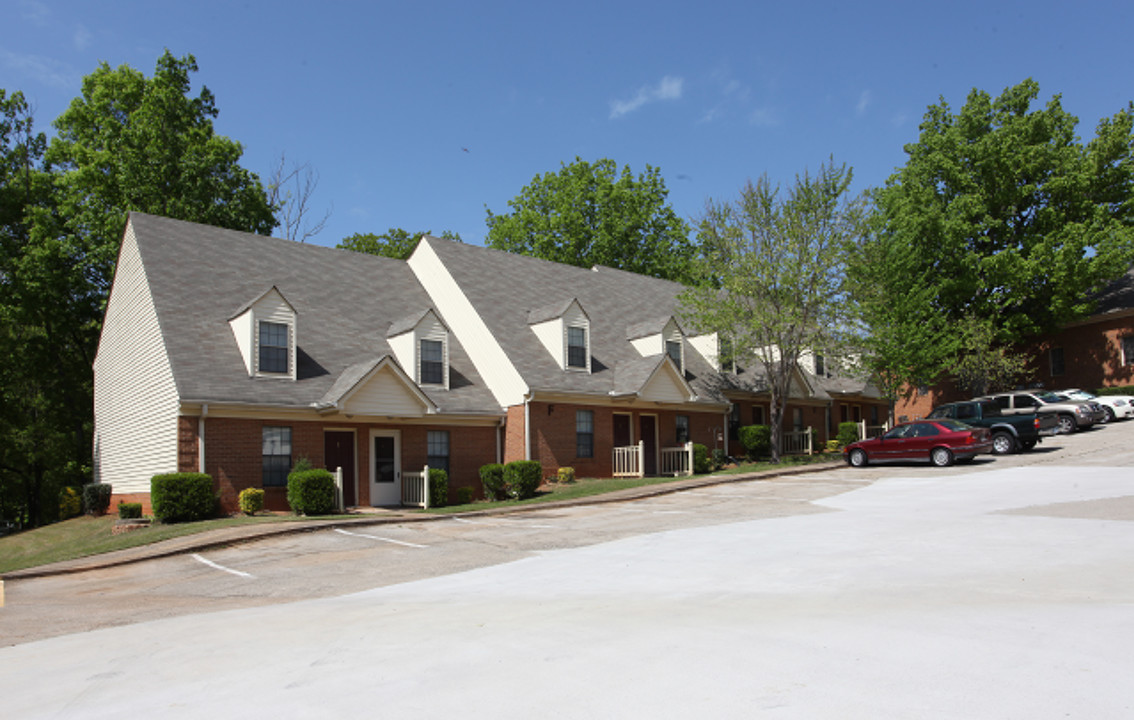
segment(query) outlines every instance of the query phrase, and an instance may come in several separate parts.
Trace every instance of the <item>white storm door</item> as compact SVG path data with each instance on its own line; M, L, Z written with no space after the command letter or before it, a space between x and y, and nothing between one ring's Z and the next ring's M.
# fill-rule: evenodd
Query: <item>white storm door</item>
M370 435L371 463L370 461L371 502L372 506L400 506L402 498L400 455L400 430L371 430Z

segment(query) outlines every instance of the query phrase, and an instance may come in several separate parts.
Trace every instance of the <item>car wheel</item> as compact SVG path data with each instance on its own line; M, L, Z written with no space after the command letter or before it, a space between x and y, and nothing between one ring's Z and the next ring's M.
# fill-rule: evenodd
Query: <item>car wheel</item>
M854 467L862 467L867 465L868 459L866 453L860 449L853 449L848 456L848 463Z
M1071 434L1075 432L1076 428L1076 422L1073 416L1067 415L1060 415L1058 418L1058 428L1060 433L1065 434Z
M1108 423L1112 422L1116 420L1116 416L1113 409L1108 406L1103 406L1105 417L1104 422Z
M940 467L944 467L952 465L954 461L953 453L947 448L939 447L933 449L931 452L931 460L934 465Z
M994 454L1001 455L1010 454L1016 451L1017 447L1016 439L1010 434L1006 432L998 432L993 434L992 441L992 447Z

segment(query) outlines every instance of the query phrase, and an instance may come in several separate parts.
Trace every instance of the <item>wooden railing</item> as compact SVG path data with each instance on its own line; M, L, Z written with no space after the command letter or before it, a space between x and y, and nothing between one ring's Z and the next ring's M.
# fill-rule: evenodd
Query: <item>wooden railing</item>
M613 477L644 477L644 442L640 441L637 445L617 447L613 449Z
M689 476L693 475L693 442L686 442L684 446L662 448L660 475Z
M812 435L811 428L807 428L803 430L784 432L782 435L782 453L786 455L799 455L803 454L810 455L814 452L812 445Z
M430 507L429 486L429 468L426 464L421 472L402 472L402 505L426 508Z

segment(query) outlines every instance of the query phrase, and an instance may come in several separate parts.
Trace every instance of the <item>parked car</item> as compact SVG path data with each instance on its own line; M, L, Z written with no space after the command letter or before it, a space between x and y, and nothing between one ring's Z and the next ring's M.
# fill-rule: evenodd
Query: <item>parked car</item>
M1057 394L1066 395L1069 399L1080 401L1092 401L1099 404L1107 417L1107 422L1119 419L1126 419L1134 416L1134 396L1124 395L1109 395L1101 396L1079 389L1055 390Z
M994 400L999 406L1003 414L1052 413L1056 415L1061 433L1070 434L1079 429L1089 428L1097 422L1095 412L1084 402L1062 399L1051 391L1036 390L1034 391L1013 391L975 398L975 400Z
M1092 419L1095 423L1104 424L1108 422L1109 418L1104 410L1102 405L1094 401L1088 400L1073 399L1064 393L1053 391L1062 401L1071 402L1083 402L1090 410Z
M1035 413L1015 415L1006 415L1002 413L998 404L991 400L979 400L950 403L935 407L926 419L954 419L970 425L989 429L992 435L992 453L997 454L1007 454L1022 450L1030 450L1045 437L1058 433L1057 417L1049 413Z
M929 419L910 422L898 425L878 437L849 444L843 450L845 460L850 466L859 467L875 462L910 460L927 460L940 467L951 465L956 461L969 461L977 455L992 452L991 432L985 428L977 428L956 420L946 419Z

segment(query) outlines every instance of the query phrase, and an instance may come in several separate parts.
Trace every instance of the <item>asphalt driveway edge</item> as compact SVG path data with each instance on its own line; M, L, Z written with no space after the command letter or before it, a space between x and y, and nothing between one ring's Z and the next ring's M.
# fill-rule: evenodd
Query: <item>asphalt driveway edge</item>
M834 462L771 469L742 474L697 476L569 500L551 501L529 505L518 505L444 514L430 514L402 512L338 520L298 520L265 525L243 525L207 531L125 549L13 571L0 575L0 580L9 581L43 578L122 566L179 555L195 553L286 535L349 527L442 521L450 519L507 515L554 508L609 504L662 496L689 490L746 481L774 479L782 476L823 472L842 466L841 462Z

